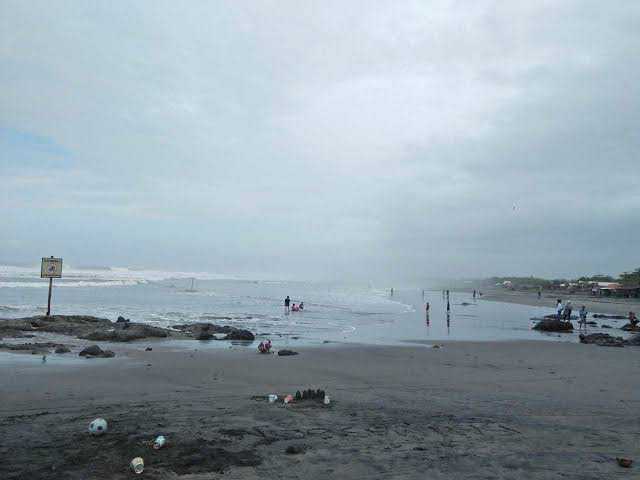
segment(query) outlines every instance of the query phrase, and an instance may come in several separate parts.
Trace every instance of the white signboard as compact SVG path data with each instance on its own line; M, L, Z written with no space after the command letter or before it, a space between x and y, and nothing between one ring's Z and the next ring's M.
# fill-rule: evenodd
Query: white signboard
M41 278L62 278L62 258L47 257L43 257L41 267Z

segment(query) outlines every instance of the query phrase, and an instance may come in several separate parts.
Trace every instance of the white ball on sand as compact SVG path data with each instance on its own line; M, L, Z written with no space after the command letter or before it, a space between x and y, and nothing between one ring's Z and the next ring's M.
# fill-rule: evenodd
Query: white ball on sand
M97 418L91 422L89 426L89 431L91 435L98 436L106 433L107 429L107 421L101 418Z

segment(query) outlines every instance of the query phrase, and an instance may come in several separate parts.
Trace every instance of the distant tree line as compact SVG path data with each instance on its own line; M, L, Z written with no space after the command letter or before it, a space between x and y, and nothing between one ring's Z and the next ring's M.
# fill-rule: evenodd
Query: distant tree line
M524 288L547 288L565 283L590 282L617 282L627 286L636 286L640 285L640 268L637 268L630 272L624 272L616 278L610 275L599 274L590 276L582 276L576 279L568 279L564 278L558 279L546 279L532 276L528 277L517 276L497 277L493 277L483 280L481 284L488 285L502 284L509 281L515 287Z

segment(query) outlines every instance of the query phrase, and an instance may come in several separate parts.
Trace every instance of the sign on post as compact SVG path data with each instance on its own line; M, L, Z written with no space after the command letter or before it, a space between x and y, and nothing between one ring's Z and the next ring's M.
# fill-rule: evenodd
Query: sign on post
M47 257L43 257L41 267L41 278L61 278L62 274L62 258Z
M47 316L50 316L51 306L51 301L53 278L62 278L62 258L47 257L43 257L41 265L41 278L49 278L48 304L47 309Z

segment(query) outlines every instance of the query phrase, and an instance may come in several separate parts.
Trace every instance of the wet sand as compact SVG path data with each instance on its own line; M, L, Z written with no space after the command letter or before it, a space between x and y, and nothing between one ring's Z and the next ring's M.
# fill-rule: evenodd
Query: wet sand
M332 346L300 349L296 357L263 356L245 348L213 349L154 346L153 351L145 352L146 343L107 346L118 354L114 359L78 359L74 356L50 355L44 364L34 355L2 354L0 373L0 479L123 479L133 477L127 463L139 454L147 464L142 478L166 479L261 478L375 478L566 479L639 478L637 462L631 470L621 469L614 460L619 455L640 461L640 348L612 348L540 341L491 343L453 342L436 349L424 344L405 347ZM252 398L272 393L290 393L309 387L325 389L334 401L328 408L312 401L286 406ZM111 428L104 437L90 437L86 431L89 422L98 415L107 419ZM169 446L156 452L147 444L157 434L167 435ZM288 454L284 451L291 445L302 446L304 453Z
M494 301L534 306L544 306L554 310L558 297L564 302L570 300L574 306L574 314L576 314L581 305L585 305L590 314L595 313L621 315L627 316L630 310L640 314L640 299L631 299L604 297L597 297L581 295L571 295L559 292L543 292L542 298L538 299L536 292L511 291L502 289L483 290L482 299L488 301Z

